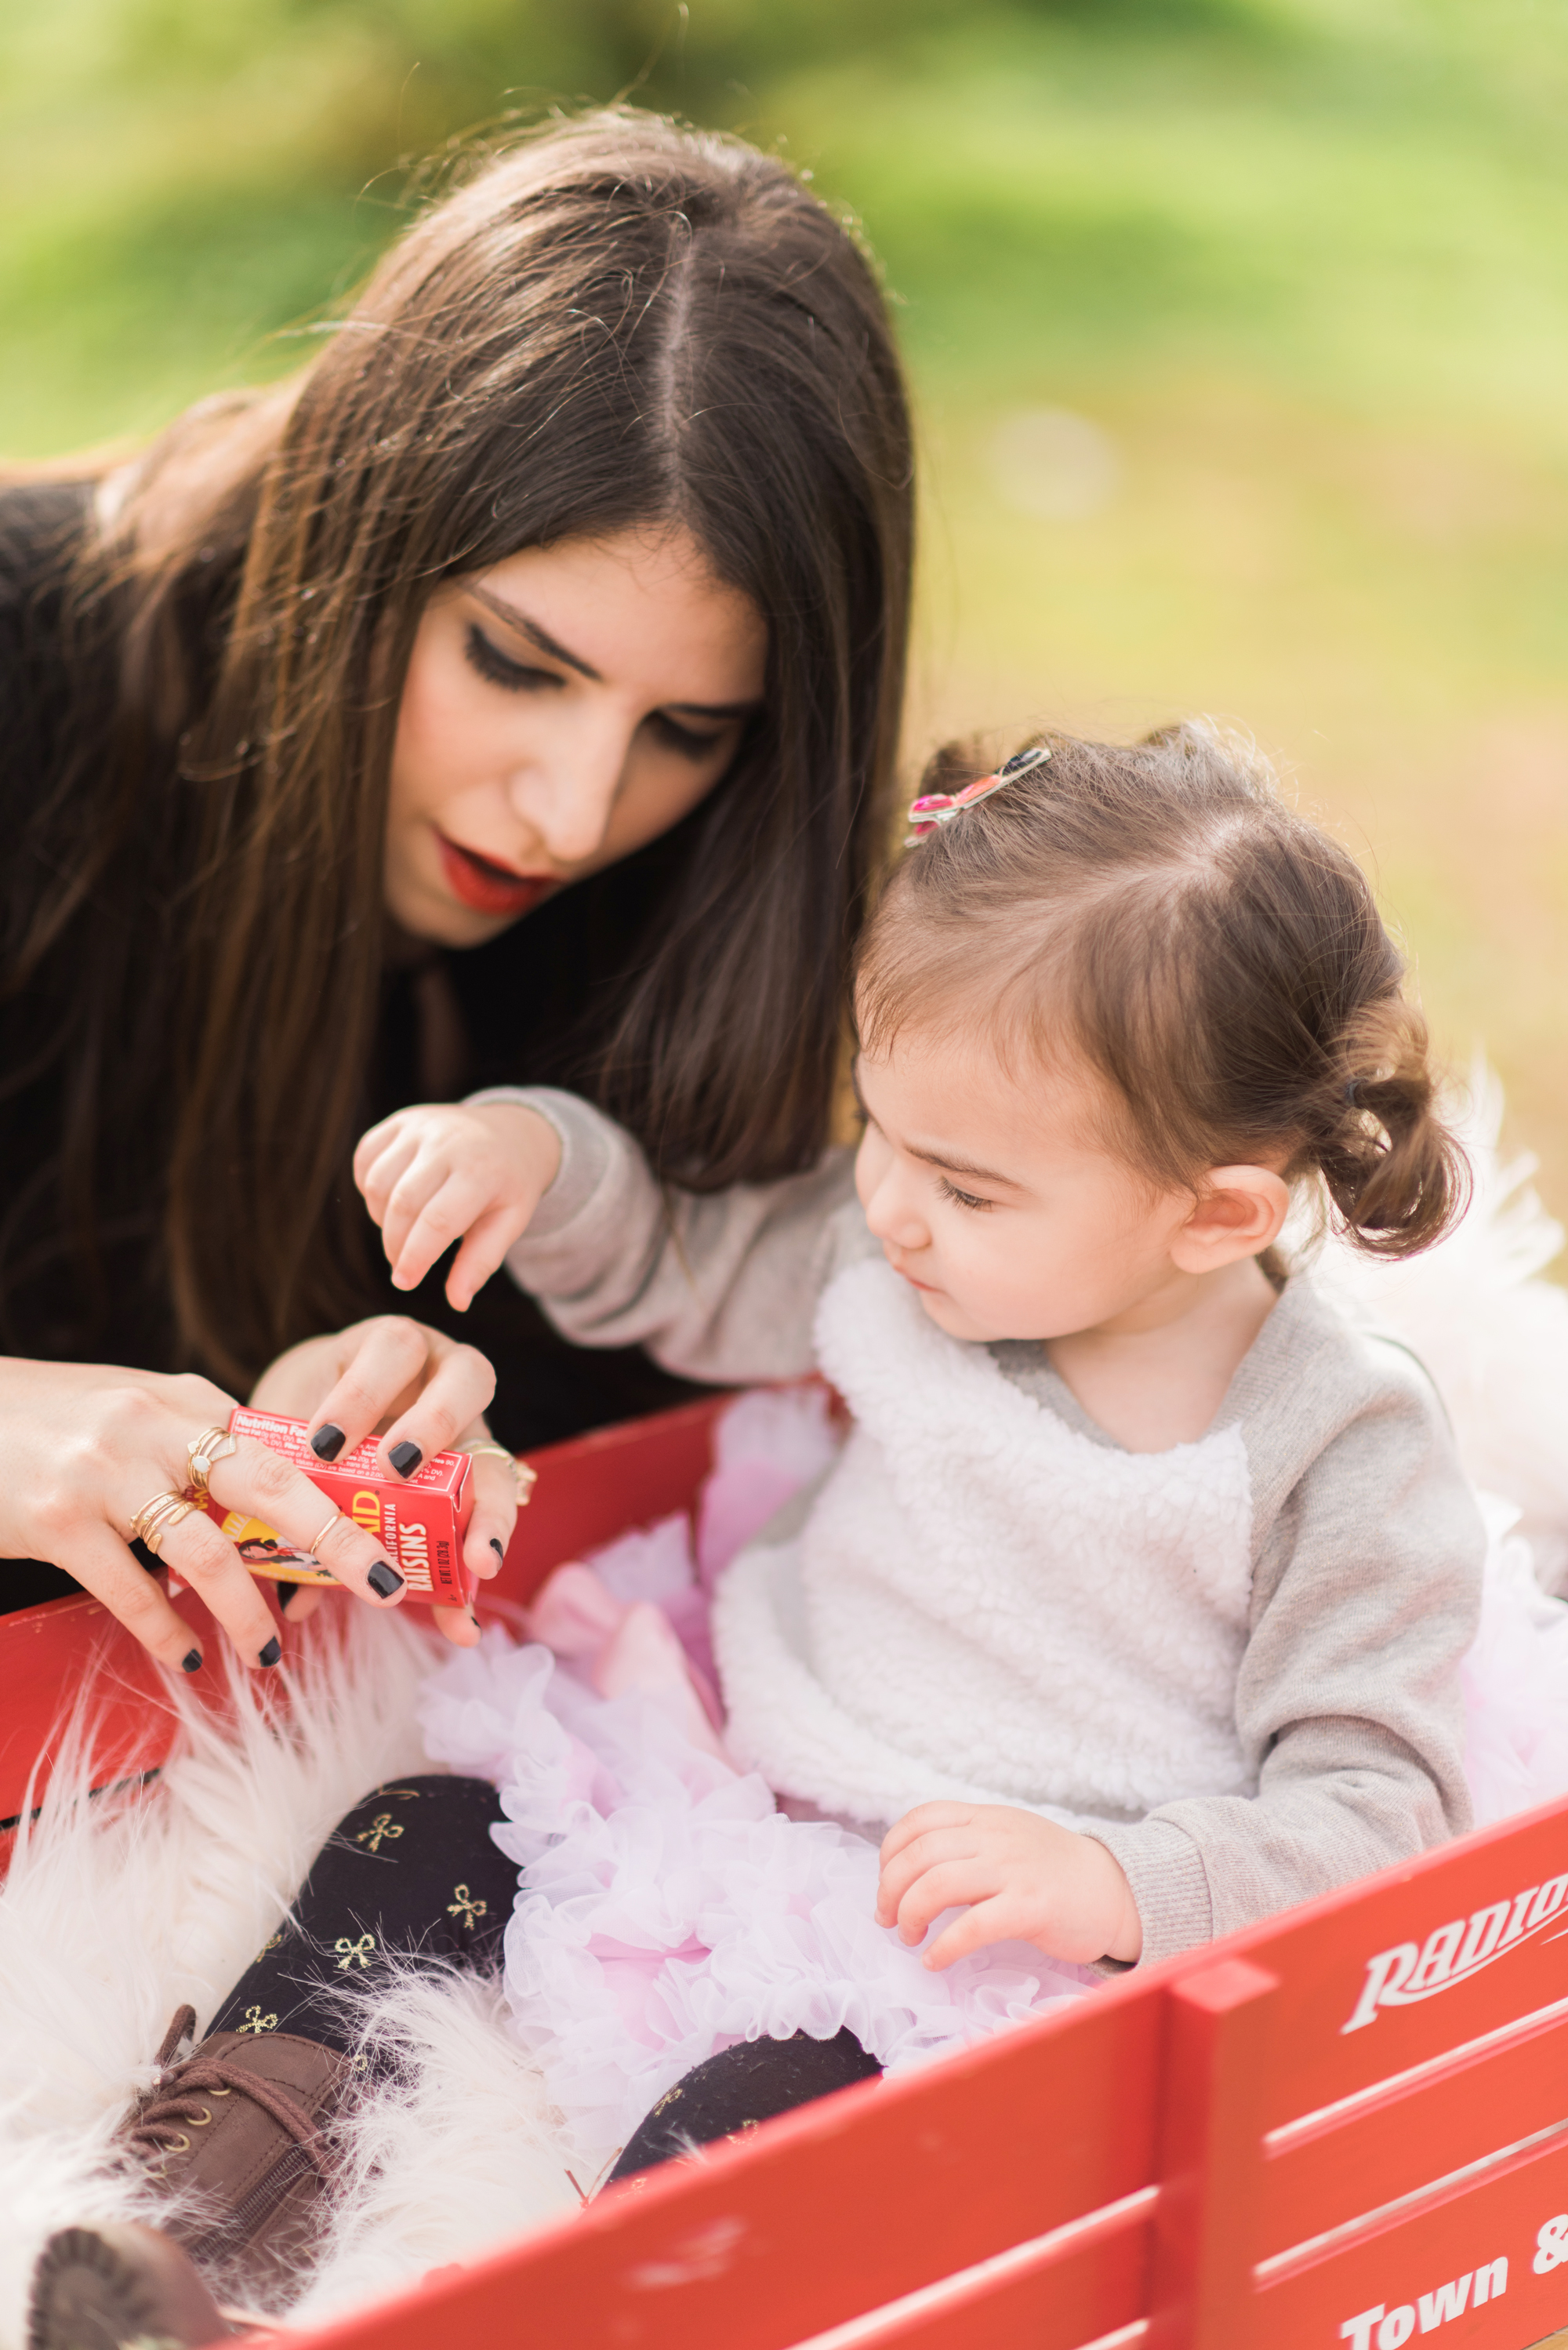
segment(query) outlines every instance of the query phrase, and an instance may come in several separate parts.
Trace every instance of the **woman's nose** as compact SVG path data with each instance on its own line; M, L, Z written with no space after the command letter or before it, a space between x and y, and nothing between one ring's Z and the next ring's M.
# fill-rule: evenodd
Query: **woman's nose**
M625 732L570 732L549 745L546 755L531 760L512 780L511 795L516 812L536 836L543 852L558 867L571 867L590 858L601 848L621 785L629 743Z

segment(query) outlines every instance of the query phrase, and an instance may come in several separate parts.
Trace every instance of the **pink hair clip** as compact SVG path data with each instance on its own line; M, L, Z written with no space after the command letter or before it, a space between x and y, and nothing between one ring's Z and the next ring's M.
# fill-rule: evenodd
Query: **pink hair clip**
M1016 754L993 774L975 780L953 795L936 793L917 797L909 807L908 817L913 828L905 839L905 846L915 846L967 808L976 805L1007 785L1044 764L1053 755L1048 748L1036 747Z

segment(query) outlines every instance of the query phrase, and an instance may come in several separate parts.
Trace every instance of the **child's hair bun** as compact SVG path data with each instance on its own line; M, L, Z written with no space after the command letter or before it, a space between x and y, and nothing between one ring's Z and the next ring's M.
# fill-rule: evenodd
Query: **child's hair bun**
M1469 1199L1469 1168L1461 1149L1440 1116L1438 1087L1429 1064L1426 1026L1418 1012L1397 993L1364 1008L1350 1025L1342 1045L1343 1066L1349 1070L1325 1108L1315 1156L1332 1207L1362 1248L1372 1254L1400 1258L1428 1246L1454 1222Z

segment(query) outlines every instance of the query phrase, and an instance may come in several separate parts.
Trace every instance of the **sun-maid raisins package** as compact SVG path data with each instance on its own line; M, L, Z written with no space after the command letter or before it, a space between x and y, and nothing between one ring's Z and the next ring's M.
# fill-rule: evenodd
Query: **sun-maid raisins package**
M233 1414L229 1428L235 1436L252 1436L303 1471L331 1503L379 1542L405 1580L410 1598L431 1603L467 1605L474 1584L461 1562L462 1537L472 1512L472 1461L465 1453L441 1452L425 1461L407 1481L388 1471L378 1459L373 1440L330 1464L318 1460L306 1440L307 1422L241 1406ZM234 1543L252 1573L280 1580L329 1584L337 1580L308 1554L295 1548L267 1525L210 1500L207 1511Z

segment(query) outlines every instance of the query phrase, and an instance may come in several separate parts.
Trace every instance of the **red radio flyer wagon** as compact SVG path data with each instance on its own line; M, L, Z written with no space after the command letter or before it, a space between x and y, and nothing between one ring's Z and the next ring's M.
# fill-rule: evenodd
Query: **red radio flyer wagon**
M490 2257L290 2340L314 2350L491 2350L547 2344L566 2350L1390 2350L1440 2334L1443 2350L1524 2350L1568 2326L1568 1803L1562 1802L1128 1979L915 2077L851 2089L689 2164L669 2166ZM493 1592L524 1600L556 1565L691 1502L708 1468L719 1399L542 1451L536 1495ZM158 1767L171 1735L152 1667L97 1603L83 1596L0 1618L0 1825L14 1826L34 1764L91 1657L105 1656L118 1685L104 1731L135 1771Z

